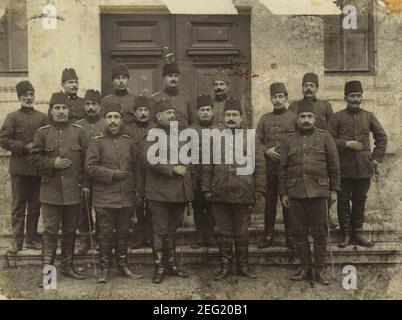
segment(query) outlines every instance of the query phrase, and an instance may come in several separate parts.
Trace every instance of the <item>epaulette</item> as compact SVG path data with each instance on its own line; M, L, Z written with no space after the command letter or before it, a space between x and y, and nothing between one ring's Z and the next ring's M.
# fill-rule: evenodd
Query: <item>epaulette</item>
M112 94L111 94L104 96L101 101L101 104L103 102L108 98L112 96Z
M316 131L327 133L329 132L326 130L324 130L319 128L315 128L318 130Z
M76 123L71 123L71 125L75 127L81 128L83 127L78 124Z
M160 94L162 94L162 92L158 91L160 92L155 92L155 93L150 96L153 97L154 97Z
M99 135L92 137L95 139L99 139L105 137L101 132Z
M291 133L287 136L289 137L292 136L296 134L296 131Z
M45 128L50 128L50 125L46 125L41 127L37 130L47 129Z
M128 139L132 140L132 137L128 136L130 135L122 134L122 137L128 138Z
M77 121L74 123L78 124L84 121L84 119L81 119Z

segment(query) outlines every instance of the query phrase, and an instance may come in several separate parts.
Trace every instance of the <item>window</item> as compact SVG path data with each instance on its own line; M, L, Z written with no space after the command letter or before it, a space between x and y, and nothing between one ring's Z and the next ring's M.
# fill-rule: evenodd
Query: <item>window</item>
M325 72L374 72L374 27L371 1L353 0L344 4L351 4L355 6L357 11L357 29L343 29L342 24L344 15L330 16L324 17L324 64Z
M26 0L12 0L10 1L4 1L9 4L5 6L1 5L0 10L0 72L27 72L28 68L28 58L27 35L27 19Z

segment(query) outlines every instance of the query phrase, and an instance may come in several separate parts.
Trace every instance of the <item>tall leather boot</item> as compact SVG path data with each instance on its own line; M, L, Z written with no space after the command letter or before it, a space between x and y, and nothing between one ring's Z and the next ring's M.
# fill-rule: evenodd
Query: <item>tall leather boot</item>
M351 244L352 244L351 229L351 217L349 201L348 199L343 201L347 201L346 205L342 202L338 202L338 210L337 212L338 218L341 234L341 240L337 247L339 247L343 248Z
M309 241L307 240L308 241L298 242L297 245L297 250L301 261L302 269L291 277L290 279L295 281L299 281L303 280L312 281L313 279L312 266L311 251Z
M153 240L153 251L154 265L155 269L154 270L154 274L152 280L153 283L158 284L162 283L163 279L164 279L165 269L163 261L163 238L159 235L154 235Z
M128 278L134 279L138 279L142 278L142 275L133 273L128 266L128 236L123 236L117 235L117 243L116 254L117 268L120 273L124 276Z
M166 249L167 255L166 264L167 262L166 269L166 274L168 275L175 276L183 278L188 278L189 276L187 272L178 268L177 266L176 259L176 251L175 253L176 246L174 237L176 236L172 235L168 235L165 239Z
M248 244L249 246L248 240L235 240L235 250L237 266L238 275L240 275L246 277L250 279L254 279L257 278L256 274L249 270L248 263Z
M82 280L86 277L76 272L73 267L73 260L75 243L75 239L76 235L74 233L72 234L63 235L61 246L62 265L61 274L67 277L77 280Z
M287 247L290 251L293 257L296 255L297 249L296 243L293 237L292 229L291 228L291 224L289 220L289 210L290 209L282 207L283 213L283 217L285 236L286 242L285 242Z
M100 263L100 270L98 276L98 280L96 280L100 283L107 283L109 279L110 255L111 257L111 239L106 236L102 235L99 238Z
M218 281L226 277L231 274L232 265L233 249L233 245L232 240L233 239L222 236L220 236L219 241L220 264L220 269L216 276L214 278L215 281Z
M325 269L326 262L327 248L326 244L318 244L314 243L315 273L315 281L323 285L329 285L329 278Z
M43 266L42 273L40 279L38 283L38 286L42 288L43 287L44 277L48 275L43 273L45 266L49 265L54 266L55 262L56 253L57 247L57 235L43 235L42 240L42 268Z
M353 227L352 234L352 243L364 247L372 247L375 245L374 242L372 242L365 240L362 236L363 231L362 227Z
M80 233L79 236L79 247L78 254L87 254L88 252L91 248L91 241L89 232L87 233Z
M265 220L264 235L261 236L258 241L257 246L258 248L263 249L261 248L266 248L273 245L274 241L274 228L276 217L276 211L271 211L273 212L265 212Z

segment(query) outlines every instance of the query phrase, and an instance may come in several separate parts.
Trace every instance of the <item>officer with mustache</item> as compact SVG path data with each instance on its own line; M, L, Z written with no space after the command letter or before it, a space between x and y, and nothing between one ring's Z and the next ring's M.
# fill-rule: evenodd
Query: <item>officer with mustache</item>
M16 86L17 95L21 105L20 109L7 115L3 125L0 130L0 145L6 150L11 151L11 155L9 169L11 176L12 202L11 223L13 234L13 240L9 252L16 253L22 249L24 240L25 240L25 247L29 249L41 249L40 237L37 233L38 222L40 214L40 204L39 200L40 178L38 170L31 166L29 159L29 153L32 148L33 137L37 129L47 124L47 115L36 110L33 106L35 98L35 89L29 81L21 81ZM24 232L26 228L26 234L24 239ZM27 213L25 218L25 212L27 208Z
M360 107L363 97L363 89L360 81L353 80L345 83L344 92L344 98L347 104L346 108L334 114L331 118L329 126L329 131L334 138L338 148L341 166L341 181L340 190L338 193L338 218L343 238L339 245L341 248L351 244L356 244L365 247L371 247L375 244L366 240L362 236L362 230L364 219L365 203L370 185L370 181L379 163L383 161L387 145L387 136L380 123L373 113L365 110ZM374 147L373 151L370 150L370 131L374 139Z
M74 122L84 118L85 114L84 107L84 102L83 98L79 97L77 94L79 87L79 83L77 74L74 68L65 68L62 73L61 84L63 88L63 92L68 99L70 108L69 116L71 121ZM50 107L47 113L50 119Z
M88 136L88 140L103 133L106 126L105 119L100 117L100 109L101 95L98 90L88 89L84 97L84 104L85 118L75 122L78 124L84 129ZM78 253L82 254L86 254L90 248L90 230L94 230L94 222L92 216L92 183L89 179L87 188L83 188L85 195L82 202L81 213L78 230L79 230L79 234L80 244ZM96 224L96 234L98 234L98 224Z
M173 62L165 64L163 68L163 78L165 89L161 92L156 92L151 96L156 100L167 99L171 101L176 110L176 120L178 121L180 130L185 128L194 122L193 113L193 109L192 109L190 96L179 89L180 77L180 71L177 64Z
M51 124L40 128L35 135L30 156L31 165L41 172L40 200L42 207L42 216L44 225L42 258L44 268L47 265L54 266L60 225L62 230L61 253L61 275L80 280L86 278L74 270L73 261L76 233L80 212L82 198L82 186L86 187L84 176L84 167L85 155L88 145L88 135L82 127L70 121L69 116L70 107L68 99L64 93L59 92L52 95L50 102Z
M106 283L109 279L109 270L114 239L116 239L115 255L117 268L122 276L133 279L138 279L143 277L132 272L128 265L128 255L129 225L133 210L135 189L136 154L135 145L132 139L124 133L121 106L114 102L104 104L106 128L104 133L92 139L86 157L86 171L92 179L93 187L93 201L99 226L100 259L101 269L98 279L98 283Z

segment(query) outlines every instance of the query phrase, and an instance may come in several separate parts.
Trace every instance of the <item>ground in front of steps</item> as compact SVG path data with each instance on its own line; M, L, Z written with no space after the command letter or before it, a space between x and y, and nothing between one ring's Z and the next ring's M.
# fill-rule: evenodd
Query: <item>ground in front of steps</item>
M143 265L136 265L131 267L134 272L143 274L143 278L139 280L131 280L122 278L113 270L109 284L96 284L92 269L88 269L89 276L86 280L78 281L59 276L56 290L44 290L36 287L42 269L38 266L25 266L0 270L0 298L23 299L122 299L244 299L261 299L265 300L280 299L340 299L344 300L365 299L402 299L402 271L399 265L357 265L357 289L344 290L342 283L345 276L340 265L335 266L334 273L331 286L323 286L318 284L313 288L306 282L294 282L288 278L296 271L296 266L280 266L276 267L252 266L259 278L255 280L250 280L235 275L222 281L217 282L212 279L215 269L198 265L187 265L185 269L192 275L189 279L183 279L167 277L161 285L151 284L152 267Z

